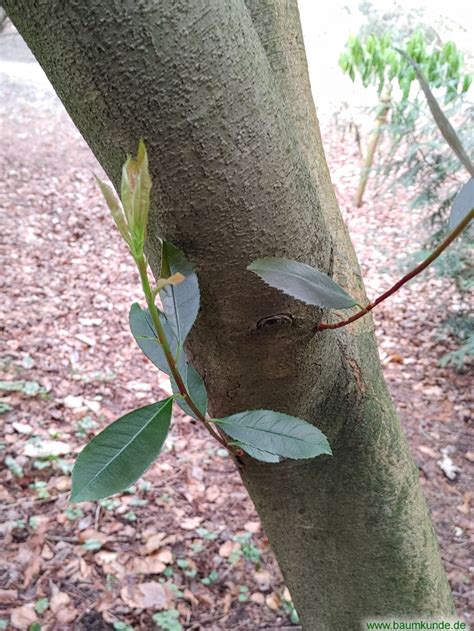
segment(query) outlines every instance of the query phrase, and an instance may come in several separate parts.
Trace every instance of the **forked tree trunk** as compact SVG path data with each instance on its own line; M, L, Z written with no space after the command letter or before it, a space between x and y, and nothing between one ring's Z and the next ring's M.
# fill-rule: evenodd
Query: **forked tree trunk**
M296 2L289 0L154 0L111 2L104 0L5 0L6 9L47 74L71 116L115 184L126 152L133 152L141 136L147 142L154 184L154 206L147 251L156 267L159 253L157 235L162 235L182 248L196 267L201 283L202 308L190 341L190 352L207 385L212 413L219 416L250 408L274 408L312 421L329 436L335 456L271 465L246 460L240 472L261 518L306 630L335 631L358 629L363 618L380 615L453 613L451 596L414 465L382 377L370 317L360 320L349 328L312 335L314 324L326 315L266 287L245 268L253 258L272 255L295 258L332 274L363 303L363 287L359 268L337 206L326 165L310 91Z

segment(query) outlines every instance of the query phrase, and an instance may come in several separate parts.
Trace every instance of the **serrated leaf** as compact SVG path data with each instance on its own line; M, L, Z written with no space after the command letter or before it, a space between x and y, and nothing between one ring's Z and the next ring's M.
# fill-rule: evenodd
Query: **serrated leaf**
M283 292L308 304L330 308L343 309L355 306L357 302L334 281L327 275L308 265L292 260L280 258L264 258L253 261L247 268L259 276L268 284Z
M131 331L137 343L143 352L154 365L168 375L170 375L170 370L163 350L157 338L151 316L148 310L143 310L138 303L133 303L129 313L129 322ZM160 320L163 326L172 353L175 358L179 355L179 345L169 323L164 315L160 313Z
M137 409L121 417L96 436L79 454L72 472L72 488L71 501L76 502L97 500L124 490L137 480L151 464L159 453L169 431L173 397L160 402Z
M328 441L322 432L312 425L300 419L281 413L268 410L252 410L239 413L220 419L213 419L230 437L247 446L268 452L272 454L295 459L311 458L323 454L332 454Z
M454 200L449 220L449 229L451 230L457 226L467 215L474 207L474 178L470 178L468 182L464 184L456 196Z
M175 285L169 285L162 289L160 295L164 312L180 344L183 344L196 319L199 309L199 288L197 276L192 267L182 252L169 242L164 241L162 245L162 267L160 277L165 278L179 273L185 277L183 281Z
M277 463L281 461L280 456L271 453L261 449L256 448L238 441L234 441L232 444L235 446L240 448L255 459L263 462L270 463Z
M179 390L173 377L164 352L156 336L155 330L151 316L148 310L144 310L135 302L131 307L129 315L130 328L138 345L146 356L156 367L169 376L173 393L178 394ZM199 375L188 364L184 349L179 345L175 335L164 314L160 313L160 319L178 369L197 407L205 415L207 411L207 393L203 382ZM185 413L195 418L194 414L184 400L180 397L175 400Z
M200 374L189 363L187 374L187 384L188 390L194 402L204 416L207 412L208 398L205 384Z
M181 373L184 378L188 391L194 403L202 414L205 416L207 412L207 408L208 400L206 388L203 379L195 369L190 364L186 363L186 370L181 372ZM175 400L184 413L196 419L196 415L182 397L177 397ZM179 394L179 390L174 379L170 377L171 386L174 394Z

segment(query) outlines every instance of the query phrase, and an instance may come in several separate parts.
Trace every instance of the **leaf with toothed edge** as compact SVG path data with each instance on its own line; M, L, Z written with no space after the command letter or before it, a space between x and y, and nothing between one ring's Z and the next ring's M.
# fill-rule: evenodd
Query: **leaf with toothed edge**
M251 456L255 459L262 462L269 463L276 463L281 462L281 457L275 454L245 444L238 441L235 441L230 444L241 449Z
M357 305L357 301L327 275L308 265L292 260L280 258L261 258L253 261L247 268L261 278L269 285L303 302L320 307L339 309L346 309Z
M162 401L135 410L118 419L97 435L79 454L73 469L71 502L77 502L97 500L124 490L137 480L152 463L159 453L168 433L171 417L173 396Z
M133 303L129 313L129 322L131 331L138 345L142 351L155 366L168 375L171 373L163 350L156 336L156 333L151 316L148 310L142 309L138 303ZM176 338L164 314L160 313L160 319L164 329L172 353L175 358L181 355L179 346Z
M184 280L178 284L165 286L160 292L160 296L164 313L180 344L183 344L197 317L199 310L199 302L200 298L198 280L192 266L187 260L182 252L169 242L163 240L162 247L162 260L160 277L167 278L176 274L184 275Z
M170 377L170 381L173 393L180 394L177 385L173 378L161 345L156 337L154 325L148 310L144 310L135 302L130 309L129 319L131 331L137 343L143 352L153 364ZM173 355L177 362L177 366L186 385L189 393L194 402L204 416L207 411L207 394L204 382L199 374L187 361L185 352L179 344L164 314L159 315ZM185 413L195 418L196 416L182 397L177 397L176 402Z
M218 424L228 436L242 444L242 450L247 446L275 455L295 459L312 458L324 454L331 455L332 453L327 439L321 431L306 421L281 413L269 410L251 410L232 415L221 419L212 419L212 422Z
M186 369L181 374L186 377L184 379L188 392L199 411L205 416L207 412L207 407L208 401L206 388L202 378L192 365L186 362ZM182 397L177 397L176 402L183 411L186 414L198 420L195 413L193 411ZM179 390L172 376L170 376L170 381L173 393L175 394L179 394Z

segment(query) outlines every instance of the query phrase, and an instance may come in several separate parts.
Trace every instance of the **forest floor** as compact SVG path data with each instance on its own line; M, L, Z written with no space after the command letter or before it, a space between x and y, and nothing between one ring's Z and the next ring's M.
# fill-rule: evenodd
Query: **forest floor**
M2 272L1 425L0 628L25 629L37 621L43 630L82 629L179 629L175 615L184 629L212 631L297 628L290 598L254 509L228 456L185 416L176 419L162 456L130 491L98 503L69 505L70 471L76 454L97 431L126 411L159 399L169 388L136 347L127 326L129 305L140 298L136 273L96 187L91 173L102 173L91 152L27 56L19 63L20 47L11 63L3 48L0 165L0 205L2 209ZM468 431L470 374L438 366L439 357L457 346L440 323L460 310L461 304L452 282L428 271L381 306L374 315L384 373L417 464L460 617L473 611L472 557L468 554L474 535L471 511L474 451ZM330 128L324 134L333 181L363 269L369 297L389 287L409 266L406 256L419 250L426 237L423 213L408 210L409 190L381 196L370 186L362 209L352 205L360 161L355 141ZM151 618L158 613L159 628Z

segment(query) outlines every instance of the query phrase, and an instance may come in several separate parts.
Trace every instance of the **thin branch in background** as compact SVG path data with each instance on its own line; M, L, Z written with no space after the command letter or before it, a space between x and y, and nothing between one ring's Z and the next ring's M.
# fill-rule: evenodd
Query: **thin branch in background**
M447 236L439 245L428 257L396 283L388 290L361 310L352 316L344 320L334 323L321 323L314 328L315 332L330 329L338 329L354 322L367 314L374 309L374 307L386 300L408 282L423 271L435 261L448 247L465 229L474 217L474 207L464 218Z

